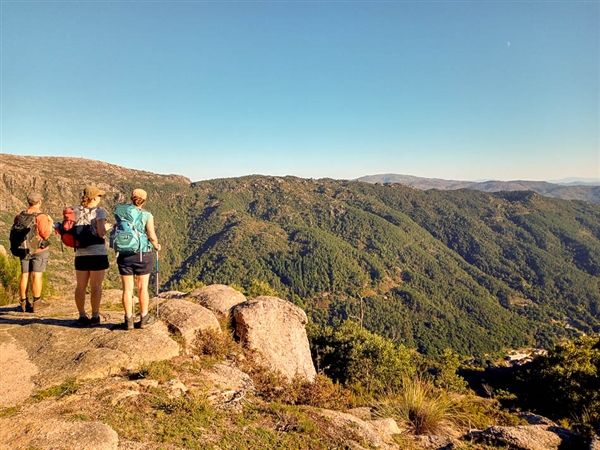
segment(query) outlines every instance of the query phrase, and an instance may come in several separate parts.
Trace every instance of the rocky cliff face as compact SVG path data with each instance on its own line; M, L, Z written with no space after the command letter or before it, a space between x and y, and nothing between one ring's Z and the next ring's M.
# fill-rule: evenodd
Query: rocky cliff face
M24 207L27 193L33 190L38 191L44 195L46 207L56 215L66 206L78 202L82 189L89 184L94 184L107 192L107 196L117 203L128 199L129 191L123 191L123 187L132 183L144 186L150 185L159 189L167 185L175 185L183 188L190 185L190 180L180 175L160 175L144 171L134 170L94 160L81 158L20 156L5 154L0 154L0 166L2 175L0 179L0 212L14 212Z

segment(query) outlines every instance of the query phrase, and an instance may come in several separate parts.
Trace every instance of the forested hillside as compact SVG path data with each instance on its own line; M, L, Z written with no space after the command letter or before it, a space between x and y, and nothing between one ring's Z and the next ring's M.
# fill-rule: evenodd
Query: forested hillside
M165 288L200 282L232 284L245 288L254 285L268 286L305 309L317 324L352 317L370 330L431 355L439 354L445 347L479 358L510 348L534 345L548 345L559 338L600 331L600 204L546 198L532 192L422 191L399 184L379 185L365 182L253 176L190 183L182 177L156 175L83 160L60 158L48 168L50 158L27 158L2 155L3 171L1 243L5 242L10 221L31 186L42 187L56 212L63 203L75 202L78 189L93 181L109 192L106 201L109 209L124 199L134 185L149 191L148 209L156 215L159 235L165 246L161 276ZM86 168L90 164L98 169L90 172Z

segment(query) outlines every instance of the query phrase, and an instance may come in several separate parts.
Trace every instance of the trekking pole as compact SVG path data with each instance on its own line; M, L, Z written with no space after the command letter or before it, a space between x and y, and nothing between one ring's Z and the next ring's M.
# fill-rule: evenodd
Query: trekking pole
M159 315L159 297L158 299L159 291L159 252L157 249L156 254L156 317L158 321Z

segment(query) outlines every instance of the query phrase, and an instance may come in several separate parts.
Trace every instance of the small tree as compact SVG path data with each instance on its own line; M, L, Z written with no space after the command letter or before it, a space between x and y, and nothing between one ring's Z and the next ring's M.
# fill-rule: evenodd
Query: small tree
M357 388L363 388L372 393L382 393L388 390L399 388L404 377L414 375L419 357L416 352L410 350L401 345L397 346L387 339L360 328L360 325L352 321L346 321L336 327L325 327L320 329L310 328L312 351L318 368L335 381L347 386L353 386Z

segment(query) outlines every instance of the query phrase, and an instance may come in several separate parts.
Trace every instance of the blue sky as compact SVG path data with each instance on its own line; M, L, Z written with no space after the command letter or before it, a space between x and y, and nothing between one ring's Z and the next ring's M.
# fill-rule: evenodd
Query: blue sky
M566 177L600 177L600 2L565 1L363 1L308 2L304 1L1 1L1 152L24 155L80 156L159 173L178 173L195 180L258 174L351 179L369 174L396 173L451 179L551 180Z

